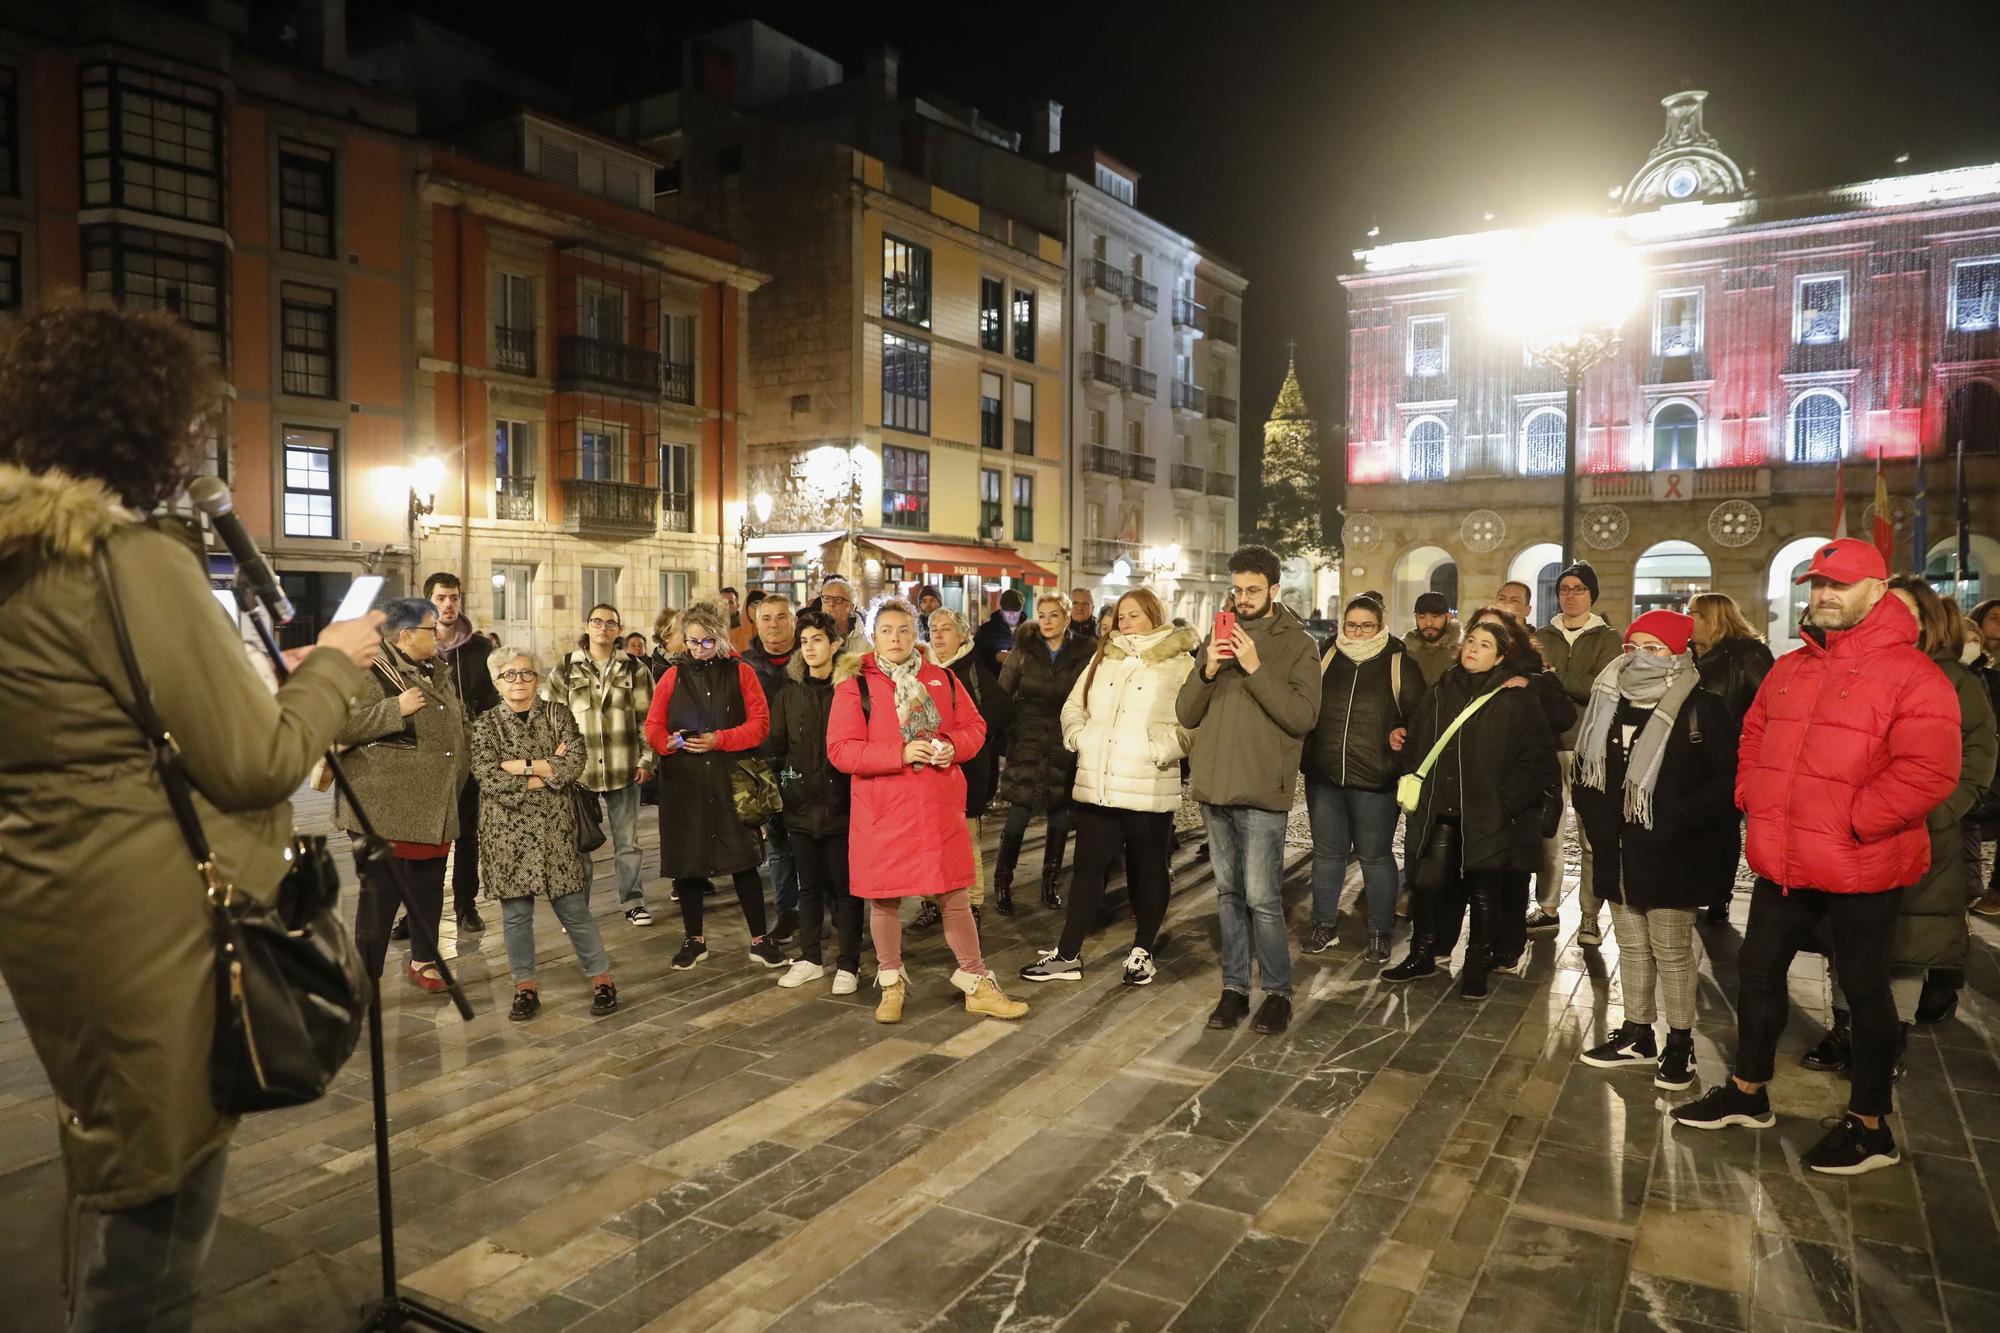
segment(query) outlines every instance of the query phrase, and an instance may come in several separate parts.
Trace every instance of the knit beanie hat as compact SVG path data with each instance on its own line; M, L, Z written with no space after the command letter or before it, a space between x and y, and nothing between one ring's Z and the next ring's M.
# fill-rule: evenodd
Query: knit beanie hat
M1442 593L1434 591L1426 591L1418 596L1414 604L1414 613L1418 615L1430 614L1437 615L1449 615L1449 603Z
M1657 609L1645 613L1635 619L1626 632L1623 640L1628 646L1632 641L1632 636L1637 633L1645 633L1660 639L1676 656L1687 652L1695 622L1692 616L1663 609Z
M1587 589L1594 605L1600 594L1598 578L1594 568L1586 561L1580 560L1563 569L1556 580L1559 587L1563 578L1574 577L1584 584Z

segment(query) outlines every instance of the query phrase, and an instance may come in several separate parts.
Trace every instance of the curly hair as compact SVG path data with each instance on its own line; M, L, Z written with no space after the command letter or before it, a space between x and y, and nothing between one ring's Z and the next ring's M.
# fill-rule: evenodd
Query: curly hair
M734 651L729 639L729 617L726 607L718 601L700 601L683 611L679 627L684 640L692 629L701 628L709 630L717 642L718 655L726 655Z
M84 304L69 296L21 323L0 348L0 459L36 473L60 470L102 481L132 507L148 511L182 491L198 460L198 424L216 415L222 403L221 380L207 353L164 311L141 313Z

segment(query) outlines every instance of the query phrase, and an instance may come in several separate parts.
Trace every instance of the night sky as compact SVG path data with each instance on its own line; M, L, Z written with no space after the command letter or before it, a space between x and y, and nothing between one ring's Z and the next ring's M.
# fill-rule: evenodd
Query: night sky
M680 37L755 16L860 70L865 50L884 41L901 49L901 92L936 91L1017 130L1038 97L1063 102L1065 146L1094 142L1141 173L1138 206L1229 258L1248 276L1242 380L1245 445L1254 448L1284 369L1284 340L1296 337L1306 398L1323 425L1342 419L1345 366L1340 274L1372 224L1390 241L1604 210L1661 134L1660 96L1687 86L1708 89L1707 127L1766 194L2000 159L2000 3L1626 3L1431 3L1415 0L1040 5L675 3L597 0L561 7L350 1L355 30L382 11L413 9L481 39L563 87L621 94L677 82Z

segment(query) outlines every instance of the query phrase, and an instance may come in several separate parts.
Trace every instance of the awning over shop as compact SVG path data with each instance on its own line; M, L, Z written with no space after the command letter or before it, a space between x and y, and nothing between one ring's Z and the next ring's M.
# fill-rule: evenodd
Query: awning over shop
M902 564L906 578L954 577L1013 578L1032 585L1054 586L1059 581L1054 573L1019 555L1013 548L965 546L868 537L861 540Z
M794 555L818 550L842 538L846 534L837 531L833 532L789 533L771 534L749 538L744 544L745 556L776 555Z

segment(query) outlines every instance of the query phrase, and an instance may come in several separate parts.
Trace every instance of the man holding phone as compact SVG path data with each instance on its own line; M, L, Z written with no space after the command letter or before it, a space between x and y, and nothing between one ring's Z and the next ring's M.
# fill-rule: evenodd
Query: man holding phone
M1176 701L1179 722L1195 734L1189 757L1192 795L1203 811L1218 894L1223 994L1207 1025L1214 1029L1234 1029L1248 1013L1253 948L1265 998L1252 1024L1259 1033L1283 1032L1291 1017L1291 958L1281 894L1284 836L1300 773L1303 742L1317 720L1321 694L1317 645L1300 619L1275 601L1280 562L1267 547L1246 544L1230 557L1232 609L1219 612L1197 671L1189 674Z

